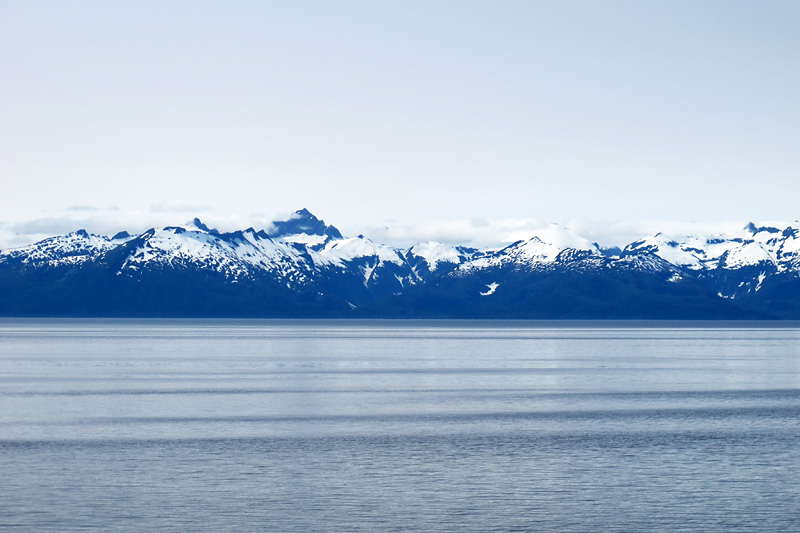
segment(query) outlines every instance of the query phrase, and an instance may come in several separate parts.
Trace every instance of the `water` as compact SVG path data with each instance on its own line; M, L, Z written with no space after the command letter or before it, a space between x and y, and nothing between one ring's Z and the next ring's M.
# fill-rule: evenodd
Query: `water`
M0 324L0 524L1 530L240 531L800 531L800 329L718 327L615 327L613 323L538 323L3 320Z

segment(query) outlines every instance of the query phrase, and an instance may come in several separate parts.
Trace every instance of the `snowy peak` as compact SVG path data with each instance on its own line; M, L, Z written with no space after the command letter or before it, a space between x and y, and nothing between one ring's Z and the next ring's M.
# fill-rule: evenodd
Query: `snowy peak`
M464 271L495 267L506 264L510 264L520 268L534 268L547 267L558 262L571 261L587 255L601 257L602 253L596 244L557 224L552 224L546 228L537 231L535 235L525 240L521 240L511 244L499 250L489 251L482 254L476 254L474 259L459 267Z
M569 249L600 253L596 244L580 236L568 228L560 226L557 224L550 224L547 228L537 231L534 238L562 250Z
M187 226L190 228L196 228L204 232L212 234L218 234L219 232L215 229L211 229L206 225L198 218L194 218Z
M677 266L697 270L703 269L707 254L706 250L709 240L695 237L686 237L679 242L659 233L650 237L636 241L626 246L623 252L622 256L630 256L650 253Z
M315 257L326 263L332 263L340 266L352 261L364 258L373 259L379 263L392 263L400 265L406 261L398 250L389 246L378 244L360 235L354 238L345 238L329 241L318 253Z
M316 251L320 251L331 241L343 238L338 229L333 226L328 225L304 208L295 212L286 220L273 222L268 232L269 236L280 242L286 243L298 249L306 249Z
M539 231L529 240L512 245L513 253L519 260L547 263L555 261L563 251L568 250L581 251L601 255L597 245L578 235L566 228L561 227L552 223L548 228Z
M800 258L800 231L787 224L783 229L771 226L757 226L750 222L742 231L734 234L692 235L676 238L670 238L660 234L631 243L623 250L624 255L646 253L651 253L677 266L697 271L719 269L736 269L759 265L772 266L780 270L795 268Z
M763 226L757 227L752 223L748 224L745 229L751 233L753 241L761 244L771 255L781 269L797 269L800 265L800 228L800 224L796 222L792 224L778 224L779 227L769 226Z
M56 267L57 266L79 264L130 240L131 236L126 232L120 232L111 238L106 236L91 234L82 229L64 235L52 237L19 249L11 250L2 253L2 258L6 260L18 260L27 265Z
M776 227L767 225L757 226L754 222L750 222L745 226L744 230L753 236L754 238L758 235L762 236L760 240L765 240L769 238L769 236L775 236L781 234L782 230Z
M194 222L189 227L175 226L148 230L130 241L127 256L120 268L119 273L132 274L154 268L181 270L203 270L218 273L231 280L253 279L268 272L275 279L293 285L307 283L309 266L305 255L291 247L275 242L263 231L258 232L251 228L245 230L222 234Z
M444 264L459 265L472 258L477 253L476 249L450 245L432 241L416 244L407 250L405 255L408 261L418 264L423 262L429 272L436 271L440 264Z

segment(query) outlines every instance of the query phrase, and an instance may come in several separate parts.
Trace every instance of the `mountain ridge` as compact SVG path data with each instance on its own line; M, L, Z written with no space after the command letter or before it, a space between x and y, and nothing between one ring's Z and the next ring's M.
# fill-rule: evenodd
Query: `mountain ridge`
M304 208L262 230L251 228L225 233L209 227L196 218L185 225L150 229L135 236L122 231L109 238L80 230L0 253L0 316L176 316L442 318L707 318L800 319L800 230L788 224L784 228L747 224L735 235L695 235L676 240L659 234L629 243L615 255L562 226L552 225L532 236L500 248L482 249L431 242L400 248L377 243L361 235L348 238Z

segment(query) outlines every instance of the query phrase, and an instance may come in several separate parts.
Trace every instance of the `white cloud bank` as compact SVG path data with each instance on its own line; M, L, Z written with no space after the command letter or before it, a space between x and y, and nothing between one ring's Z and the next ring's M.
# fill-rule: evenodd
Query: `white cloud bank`
M409 246L419 242L434 241L478 247L500 246L520 240L527 239L547 229L551 223L535 219L510 219L486 220L475 220L426 221L417 224L367 228L363 233L376 241L390 243L400 246ZM659 233L674 238L695 234L740 234L749 221L701 222L648 221L640 222L610 221L592 221L575 219L555 223L603 247L622 247L639 239ZM757 226L766 224L784 227L790 222L755 222ZM800 224L793 222L795 228Z
M194 205L178 200L169 200L141 210L125 210L117 207L71 206L62 211L27 220L15 221L0 221L0 250L21 247L51 236L64 234L81 229L97 234L112 235L123 230L133 234L140 233L150 228L186 224L197 217L210 227L226 232L252 227L256 229L269 229L273 220L289 218L290 213L270 214L233 214L217 212L207 206ZM346 237L362 234L376 242L404 247L423 242L432 241L476 247L499 247L515 241L529 238L548 227L551 222L529 218L450 220L430 220L411 223L394 222L387 224L338 225L336 220L327 219L324 213L314 213L327 223L338 227ZM583 237L606 247L623 246L638 239L659 233L676 238L692 234L730 234L740 233L749 220L715 222L631 221L596 221L574 219L555 222ZM796 228L800 224L796 221L768 223L779 227L792 223ZM753 221L758 225L769 224L761 221Z
M194 205L177 200L173 200L153 205L146 209L136 210L126 210L114 207L71 206L61 211L26 220L10 221L0 221L0 249L4 250L23 246L51 236L64 234L81 229L97 234L112 235L124 230L132 234L140 233L150 228L185 224L197 217L209 226L218 228L223 231L229 231L251 227L260 228L269 226L273 217L230 215L219 214L206 206Z

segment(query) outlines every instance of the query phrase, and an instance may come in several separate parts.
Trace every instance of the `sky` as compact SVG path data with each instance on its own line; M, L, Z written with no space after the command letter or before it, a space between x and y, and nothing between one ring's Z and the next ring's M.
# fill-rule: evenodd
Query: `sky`
M536 1L246 1L78 1L0 0L0 250L80 228L104 234L182 223L196 216L225 230L262 226L304 206L348 235L360 233L384 241L434 240L471 242L507 239L555 221L605 245L618 245L659 230L742 226L750 220L798 220L800 208L800 1Z

